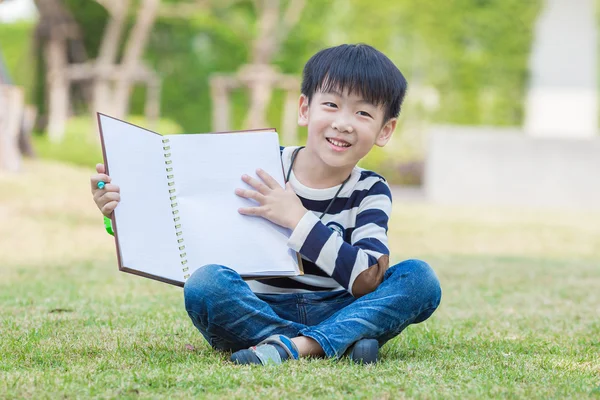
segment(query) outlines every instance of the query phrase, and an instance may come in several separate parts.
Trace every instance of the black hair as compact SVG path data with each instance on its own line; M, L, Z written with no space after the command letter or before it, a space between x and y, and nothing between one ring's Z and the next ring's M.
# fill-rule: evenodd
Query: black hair
M350 93L359 95L369 102L377 106L383 106L385 110L384 123L391 118L398 117L407 89L407 82L403 75L388 57L371 46L364 44L345 44L334 47L323 49L310 58L304 67L301 91L308 99L309 105L313 95L317 92L328 92L334 90L341 92L346 90Z

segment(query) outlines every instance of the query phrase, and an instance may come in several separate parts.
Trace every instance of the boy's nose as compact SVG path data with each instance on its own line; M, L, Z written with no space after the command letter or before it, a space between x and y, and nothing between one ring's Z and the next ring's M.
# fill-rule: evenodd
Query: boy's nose
M353 128L350 124L344 123L342 123L334 121L331 125L332 129L339 130L337 131L343 132L353 133Z

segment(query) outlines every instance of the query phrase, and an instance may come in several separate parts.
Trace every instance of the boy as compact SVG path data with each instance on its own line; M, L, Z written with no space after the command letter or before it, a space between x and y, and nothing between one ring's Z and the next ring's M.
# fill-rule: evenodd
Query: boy
M379 347L410 325L426 320L438 307L441 297L441 289L435 273L424 261L409 260L390 267L387 236L388 220L391 213L391 192L383 177L355 166L374 146L385 146L394 131L407 86L405 78L387 57L369 45L340 45L320 51L309 60L304 69L297 123L308 128L307 146L282 148L282 158L287 184L283 189L265 171L257 170L260 180L244 175L241 179L254 189L236 189L235 195L255 200L258 206L239 209L240 214L265 218L292 231L288 246L303 256L305 276L244 282L236 272L226 266L208 265L197 269L184 285L185 308L193 323L214 349L234 351L230 359L237 364L267 364L307 356L348 357L356 362L376 363ZM95 202L105 216L109 216L119 202L118 186L109 184L102 190L95 185L100 181L110 182L100 163L91 181Z

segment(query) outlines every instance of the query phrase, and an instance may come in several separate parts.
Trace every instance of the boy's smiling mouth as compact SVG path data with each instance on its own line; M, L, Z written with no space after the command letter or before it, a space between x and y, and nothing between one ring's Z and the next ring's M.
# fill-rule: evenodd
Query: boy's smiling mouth
M342 140L331 138L326 138L326 139L334 150L337 151L343 151L351 146L352 145Z

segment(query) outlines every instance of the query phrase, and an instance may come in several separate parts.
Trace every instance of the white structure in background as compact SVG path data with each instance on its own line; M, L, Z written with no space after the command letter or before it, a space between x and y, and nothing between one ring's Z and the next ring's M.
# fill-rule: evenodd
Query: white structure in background
M597 135L598 96L597 91L597 31L595 19L595 0L547 0L536 27L530 64L531 78L526 104L525 127L511 129L483 127L442 126L434 128L429 137L424 182L426 198L435 203L470 205L499 205L541 207L553 207L600 210L600 139Z
M12 0L4 1L0 0L0 23L9 23L21 20L34 20L37 16L37 10L33 1L34 0Z
M535 137L593 137L596 133L598 121L597 62L597 24L594 4L596 0L547 0L546 6L539 18L534 35L535 41L530 60L531 81L526 101L525 133Z

